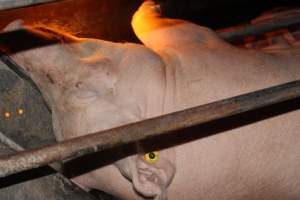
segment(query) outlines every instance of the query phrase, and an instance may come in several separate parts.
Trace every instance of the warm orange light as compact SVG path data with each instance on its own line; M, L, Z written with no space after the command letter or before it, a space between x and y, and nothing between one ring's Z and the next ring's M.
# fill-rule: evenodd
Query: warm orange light
M4 112L4 117L7 118L11 117L11 113L9 112Z
M24 114L25 110L21 108L20 107L17 111L18 114L20 115Z

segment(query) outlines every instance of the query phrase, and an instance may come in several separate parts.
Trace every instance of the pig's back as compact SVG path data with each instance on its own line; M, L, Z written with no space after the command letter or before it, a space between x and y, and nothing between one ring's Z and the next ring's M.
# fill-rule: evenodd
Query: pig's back
M243 122L260 117L245 115L241 120L237 119L233 122L243 126L235 128L234 124L231 129L221 132L216 135L192 141L176 147L177 165L177 174L170 188L170 199L199 199L204 198L208 200L213 199L281 199L297 199L300 195L300 111L296 110L287 113L244 125ZM203 48L199 45L190 44L177 50L171 49L168 53L178 59L172 64L170 72L176 79L176 86L172 95L174 110L178 110L211 102L295 80L300 79L300 58L299 49L282 50L272 54L256 51L238 49L229 45L222 44L218 47L210 48ZM214 128L219 129L221 125L217 123ZM205 132L195 133L200 136L207 133ZM179 189L185 193L175 193ZM299 101L293 103L300 105Z
M166 57L172 57L172 64L167 66L167 79L169 79L170 84L174 85L175 89L173 88L176 94L173 98L178 102L175 106L182 108L195 106L235 96L265 88L300 79L300 49L298 48L281 51L274 53L267 53L260 51L245 50L230 46L226 44L220 44L220 47L209 48L195 44L191 44L178 50L173 48L169 50Z

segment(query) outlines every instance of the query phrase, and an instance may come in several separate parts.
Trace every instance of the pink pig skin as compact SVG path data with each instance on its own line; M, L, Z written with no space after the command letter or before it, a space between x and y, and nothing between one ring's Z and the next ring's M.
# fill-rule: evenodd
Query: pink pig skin
M235 47L222 40L210 29L181 20L168 19L160 16L158 7L151 1L146 1L133 16L132 25L137 36L143 42L144 46L136 44L120 44L99 40L79 38L62 33L43 33L40 28L26 27L18 21L11 24L5 30L25 29L34 33L39 37L52 37L56 34L69 38L69 43L50 45L12 54L11 58L25 70L41 90L44 97L52 110L55 133L59 141L145 119L249 92L298 79L300 78L300 52L299 45L288 44L281 48L269 48L261 50L246 50ZM143 158L149 149L142 143L136 143L136 153L117 161L113 164L99 168L74 178L73 180L87 190L94 188L102 190L124 199L142 199L146 197L162 200L168 199L173 200L235 200L244 199L285 200L300 199L300 110L295 110L280 115L223 131L215 135L194 140L185 140L178 142L167 140L169 144L168 148L158 149L159 160L152 165Z

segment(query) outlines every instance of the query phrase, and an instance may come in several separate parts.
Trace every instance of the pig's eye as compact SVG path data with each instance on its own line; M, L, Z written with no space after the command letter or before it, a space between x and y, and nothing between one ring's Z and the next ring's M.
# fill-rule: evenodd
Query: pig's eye
M152 152L145 154L144 158L147 162L151 164L155 164L158 160L158 153L159 152L156 151Z

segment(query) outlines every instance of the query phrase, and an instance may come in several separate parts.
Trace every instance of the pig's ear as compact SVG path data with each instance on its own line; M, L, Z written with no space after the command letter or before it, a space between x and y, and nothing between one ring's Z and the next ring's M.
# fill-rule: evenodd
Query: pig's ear
M8 31L12 31L17 30L24 28L24 21L19 19L20 20L16 20L8 24L3 30L4 32Z
M161 200L166 199L167 195L167 188L173 179L176 171L175 162L175 153L173 148L167 150L150 152L148 153L140 154L136 157L134 170L131 173L133 185L135 190L142 195L146 197L150 197Z
M144 1L134 15L131 22L132 27L136 35L142 42L146 46L156 51L160 52L163 50L164 52L173 47L177 50L182 46L186 46L187 44L196 43L219 47L220 44L224 44L217 34L212 30L206 27L200 26L184 20L178 19L167 18L162 15L160 5L156 3L157 1L152 0Z

